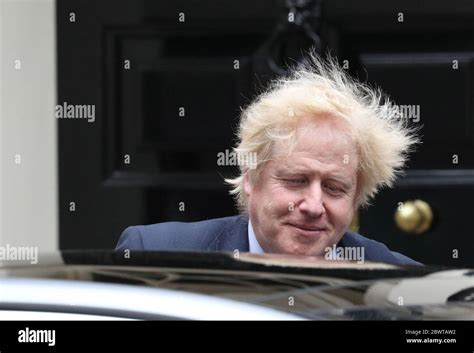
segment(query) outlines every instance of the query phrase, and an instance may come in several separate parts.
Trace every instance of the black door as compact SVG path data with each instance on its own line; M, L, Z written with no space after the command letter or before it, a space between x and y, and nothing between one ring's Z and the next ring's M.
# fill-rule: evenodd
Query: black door
M240 107L248 103L268 80L278 74L290 58L297 60L304 49L314 46L322 53L330 51L351 74L368 83L380 86L410 118L410 124L421 129L423 143L412 156L407 172L392 189L382 191L373 201L373 206L359 213L360 232L424 263L474 267L474 242L470 224L474 209L469 202L474 195L474 135L473 131L474 77L474 7L468 2L431 1L426 7L411 1L310 1L306 2L262 1L88 1L57 1L58 67L58 104L95 106L95 119L59 118L60 248L113 248L123 229L130 225L176 220L190 221L233 215L236 211L223 179L236 173L236 167L216 165L217 153L231 151Z

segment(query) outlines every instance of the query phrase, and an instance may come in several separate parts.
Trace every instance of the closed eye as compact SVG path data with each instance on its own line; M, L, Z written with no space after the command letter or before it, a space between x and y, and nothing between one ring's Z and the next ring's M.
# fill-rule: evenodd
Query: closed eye
M344 189L338 186L330 185L325 185L325 188L329 190L332 193L344 193L345 191Z
M291 185L295 186L304 184L306 181L306 179L299 178L296 178L292 179L283 179L284 182L290 185Z

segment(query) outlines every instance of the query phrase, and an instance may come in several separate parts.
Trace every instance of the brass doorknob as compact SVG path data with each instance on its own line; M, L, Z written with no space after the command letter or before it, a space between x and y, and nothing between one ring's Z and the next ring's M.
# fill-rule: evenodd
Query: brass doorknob
M399 228L404 231L410 233L416 234L420 234L425 232L431 227L433 219L433 214L432 210L430 206L427 202L420 200L416 200L412 201L407 201L400 205L395 213L394 219Z

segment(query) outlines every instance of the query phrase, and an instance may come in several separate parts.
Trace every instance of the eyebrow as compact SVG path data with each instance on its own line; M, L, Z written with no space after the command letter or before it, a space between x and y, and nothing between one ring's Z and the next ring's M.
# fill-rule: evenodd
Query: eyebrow
M277 174L278 173L297 174L306 173L311 173L312 171L307 168L303 167L293 166L281 165L275 168Z
M333 180L342 184L344 188L349 189L350 189L354 184L351 179L343 177L337 176L329 176L328 178L329 180Z
M282 166L277 168L275 172L276 176L294 175L305 174L313 174L314 171L299 167L291 168ZM331 173L322 176L326 179L335 181L341 183L346 188L351 188L354 184L351 178L346 177L339 174L332 174Z

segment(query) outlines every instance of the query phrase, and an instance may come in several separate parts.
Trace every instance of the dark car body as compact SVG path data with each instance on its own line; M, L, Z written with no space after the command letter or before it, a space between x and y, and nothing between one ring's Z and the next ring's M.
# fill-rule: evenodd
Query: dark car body
M266 255L218 253L166 252L131 252L127 254L110 251L65 251L42 257L37 265L22 265L10 263L0 269L0 319L150 319L279 320L307 319L326 320L474 320L474 271L470 269L457 269L423 266L400 266L378 263L358 263L276 255Z

